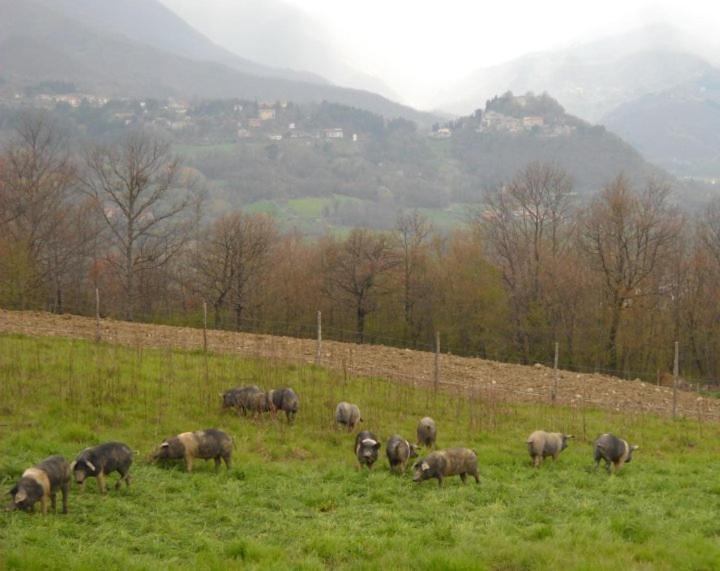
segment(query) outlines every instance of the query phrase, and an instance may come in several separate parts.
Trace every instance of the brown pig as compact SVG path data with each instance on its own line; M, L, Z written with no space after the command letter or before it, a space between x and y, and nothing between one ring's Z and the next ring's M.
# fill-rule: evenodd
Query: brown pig
M467 474L473 475L478 484L479 480L477 461L477 455L473 450L465 448L451 448L430 453L427 457L418 459L414 466L414 474L413 481L418 483L431 478L437 478L439 486L442 486L443 478L448 476L459 475L463 483L465 483Z
M25 470L16 485L10 490L9 494L12 498L12 502L7 506L8 510L20 509L29 512L33 511L35 504L40 500L43 515L47 515L48 500L50 501L54 512L56 508L56 495L58 490L62 492L63 513L67 513L67 501L71 476L70 465L63 456L56 455L47 458L34 467Z
M533 432L526 441L529 453L532 459L533 467L539 467L545 457L551 456L556 461L559 455L568 445L568 440L575 436L561 433L550 433L539 430Z

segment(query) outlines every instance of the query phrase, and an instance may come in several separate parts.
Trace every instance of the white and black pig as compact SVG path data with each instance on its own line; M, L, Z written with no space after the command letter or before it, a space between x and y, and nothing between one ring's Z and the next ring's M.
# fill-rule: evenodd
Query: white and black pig
M408 460L418 456L418 447L410 443L400 435L393 435L388 440L386 447L386 452L391 471L401 474L405 472Z
M51 503L52 507L56 512L56 494L59 489L62 494L62 510L64 514L68 512L67 504L71 475L70 465L63 456L57 455L45 459L37 465L24 471L20 479L10 491L9 494L13 499L7 507L8 510L20 509L29 512L33 511L35 504L40 500L43 515L47 515L48 499Z
M285 412L288 422L292 423L299 409L299 398L292 388L283 388L269 391L268 396L273 414L278 411L282 411Z
M477 462L477 455L473 450L465 448L454 448L432 452L427 457L417 460L414 466L414 474L413 481L418 483L431 478L438 478L438 486L442 486L443 478L448 476L459 475L464 484L468 473L473 476L478 484L479 478Z
M611 434L607 433L600 436L595 442L594 451L595 469L597 469L601 460L605 460L607 472L611 473L611 464L616 473L625 463L631 462L633 452L639 448L637 445L631 445L625 440L619 438Z
M357 405L343 401L338 404L335 411L335 420L337 425L344 425L347 429L350 433L362 419L359 407Z
M216 472L218 470L222 460L224 461L228 470L230 469L233 444L231 437L224 432L216 429L208 429L200 431L182 433L174 437L165 440L150 457L152 461L165 460L177 460L184 459L187 471L191 473L194 459L214 460Z
M121 478L115 484L116 491L120 487L123 480L129 488L131 478L129 472L130 467L133 461L133 451L126 445L119 442L109 442L93 447L87 448L80 453L71 465L71 469L76 483L83 489L87 478L96 476L101 493L106 493L105 476L117 471Z
M435 421L429 417L424 417L418 423L416 432L418 444L430 448L434 448L435 446L437 435L437 429Z
M377 437L371 431L362 431L357 434L355 441L355 452L361 468L365 466L370 470L378 458L378 452L381 446Z
M556 460L561 452L567 448L568 441L575 436L562 433L551 433L539 430L533 432L526 441L531 458L533 467L539 467L543 460L549 456Z

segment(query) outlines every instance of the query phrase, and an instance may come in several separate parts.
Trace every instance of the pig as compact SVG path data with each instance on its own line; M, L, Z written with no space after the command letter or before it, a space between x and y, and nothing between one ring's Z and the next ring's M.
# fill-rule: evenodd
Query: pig
M248 395L243 410L251 412L256 416L262 413L271 411L272 409L270 392L265 392L262 391L258 392L254 392Z
M418 456L418 447L410 443L400 435L394 435L389 438L386 447L386 452L391 471L401 474L405 472L407 463L410 458L414 458Z
M299 396L290 388L282 388L269 391L269 400L273 413L279 410L285 412L288 422L292 424L299 408Z
M467 474L471 474L479 484L479 479L477 461L477 455L475 451L465 448L453 448L433 452L424 458L418 459L414 465L414 474L413 481L418 483L431 478L438 478L438 486L442 486L443 478L448 476L459 475L464 485Z
M611 473L611 463L616 473L625 463L631 462L633 452L639 448L637 445L631 445L625 440L619 438L611 434L607 433L600 436L595 442L594 452L595 470L598 468L601 459L605 461L608 473Z
M335 420L338 425L345 425L349 433L355 428L357 424L363 420L361 416L360 410L357 405L342 401L337 405L335 413Z
M71 469L76 483L78 483L83 491L87 478L96 476L101 493L106 493L105 477L112 472L118 472L120 478L115 485L116 490L120 488L123 480L129 488L131 478L129 472L130 467L133 461L133 451L126 445L119 442L108 442L82 451L71 465Z
M182 433L174 437L164 440L151 457L151 461L164 460L175 460L184 459L187 472L192 472L193 460L197 458L206 460L214 459L216 472L223 459L227 469L231 469L231 459L233 444L231 437L224 432L216 429L207 429L200 431Z
M357 434L355 441L355 452L361 468L366 465L369 470L378 458L378 452L381 446L377 437L371 431L362 431Z
M434 448L435 446L437 434L436 422L431 417L424 417L419 422L417 428L417 434L418 446L422 445L429 448Z
M223 408L235 408L238 413L246 414L246 413L250 408L250 403L255 395L262 393L264 391L254 384L250 386L233 388L226 391L220 395L223 401Z
M568 445L568 440L574 438L573 435L558 433L550 433L539 430L533 432L526 441L531 458L533 467L538 468L546 456L550 456L556 461L559 455Z
M12 502L7 506L8 510L20 509L29 512L33 511L36 503L40 500L43 515L47 515L48 499L51 503L53 511L56 511L56 497L58 489L62 492L62 510L65 515L68 511L67 504L71 475L70 465L63 456L57 455L48 457L34 467L25 470L16 485L10 490L9 494L12 498Z

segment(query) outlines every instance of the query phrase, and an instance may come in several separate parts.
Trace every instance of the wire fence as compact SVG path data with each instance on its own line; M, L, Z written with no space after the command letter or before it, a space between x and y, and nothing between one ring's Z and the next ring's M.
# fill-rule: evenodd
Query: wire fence
M24 332L22 322L28 323L28 330L41 334L87 338L127 344L156 345L215 351L231 351L249 357L270 358L290 362L319 365L339 371L348 376L390 378L419 388L448 391L490 400L567 405L576 408L595 408L696 418L700 421L720 419L720 400L705 397L705 393L717 389L717 383L680 384L677 375L672 388L645 383L631 385L619 379L572 378L583 373L610 375L618 371L592 367L559 368L553 359L534 363L537 372L529 375L527 367L500 376L492 368L526 363L494 363L477 361L474 355L460 356L444 352L439 343L409 345L406 340L384 336L368 336L361 345L356 343L357 332L340 328L325 327L319 314L316 324L246 319L242 333L209 327L204 312L187 314L185 320L173 319L174 328L153 327L144 323L118 321L104 318L96 305L96 315L77 323L73 319L57 315L42 317L23 313L17 323L7 323L5 330ZM527 376L527 382L517 384L516 378ZM395 351L389 358L383 351ZM400 358L407 351L407 359Z

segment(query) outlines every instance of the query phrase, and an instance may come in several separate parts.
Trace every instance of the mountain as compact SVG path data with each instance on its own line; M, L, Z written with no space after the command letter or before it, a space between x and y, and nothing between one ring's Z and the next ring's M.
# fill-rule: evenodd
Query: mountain
M242 58L219 46L200 33L157 0L34 0L38 4L47 9L59 12L104 34L120 35L148 46L193 60L220 63L243 72L265 77L270 77L327 84L327 80L315 74L295 71L284 66L270 67Z
M300 70L311 70L338 85L375 92L396 101L398 97L381 79L357 70L343 55L343 42L334 38L330 30L299 8L281 0L245 0L233 3L210 1L199 2L192 0L162 0L168 5L233 52L266 65L276 67L287 67Z
M320 82L300 81L280 76L263 66L258 69L216 46L177 21L176 17L156 3L136 0L114 0L115 11L124 5L125 23L119 16L110 24L101 22L101 15L90 0L0 0L0 75L2 87L8 94L45 82L61 82L73 84L78 92L114 97L239 98L276 101L283 100L306 102L327 100L372 111L388 117L402 117L423 124L431 124L436 118L367 91L342 88ZM153 7L148 18L155 29L164 30L155 40L140 24L133 32L132 20L140 22L146 18L144 7ZM202 60L215 54L216 61ZM216 60L228 57L224 64Z
M702 57L694 54L693 40L668 25L656 25L564 49L530 54L503 64L478 70L438 95L435 106L455 113L467 113L483 105L490 97L508 90L521 93L528 91L552 93L568 111L587 120L595 122L616 107L650 93L661 91L697 79L712 70L712 66Z
M720 173L720 71L712 71L697 79L664 91L648 94L633 101L622 104L603 118L602 122L640 150L649 160L679 175L717 177Z

